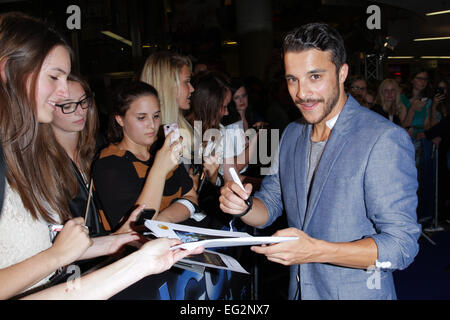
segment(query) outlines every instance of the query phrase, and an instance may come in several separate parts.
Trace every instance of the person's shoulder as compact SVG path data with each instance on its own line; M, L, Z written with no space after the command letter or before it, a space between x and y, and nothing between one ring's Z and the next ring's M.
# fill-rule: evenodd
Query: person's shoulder
M374 128L385 129L396 126L393 122L389 121L383 114L383 110L381 106L377 109L373 109L373 110L360 106L357 115L357 122L362 125L366 127L370 127Z
M352 120L352 130L354 138L360 140L364 143L370 145L372 140L372 142L377 141L383 136L387 137L390 136L403 139L404 137L408 136L407 132L400 126L394 123L382 115L374 111L359 105L355 111Z
M106 158L115 157L122 158L125 156L126 150L121 149L118 145L114 144L109 144L109 145L100 151L98 159L101 160Z
M122 168L129 165L132 161L130 162L129 156L130 152L126 150L121 149L118 145L111 144L106 147L99 152L98 158L94 161L93 166L93 171L104 170L108 170L113 169Z

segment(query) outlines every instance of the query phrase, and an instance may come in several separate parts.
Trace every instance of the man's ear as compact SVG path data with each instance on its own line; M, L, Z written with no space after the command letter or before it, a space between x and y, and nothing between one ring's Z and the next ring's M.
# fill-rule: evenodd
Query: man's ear
M348 75L348 71L349 69L348 64L343 64L340 69L339 72L339 82L343 84L346 80Z
M8 59L6 58L5 58L0 61L0 73L1 81L4 83L6 83L6 64Z
M123 127L123 120L121 116L117 115L115 117L116 122L122 127Z

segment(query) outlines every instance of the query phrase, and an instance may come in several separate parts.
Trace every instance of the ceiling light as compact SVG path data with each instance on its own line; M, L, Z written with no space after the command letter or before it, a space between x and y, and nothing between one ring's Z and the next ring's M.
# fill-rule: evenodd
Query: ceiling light
M450 13L450 10L446 10L442 11L438 11L434 12L426 13L426 16L438 15L442 14L446 14Z
M132 46L132 41L126 39L112 32L108 31L101 31L101 33L105 35L121 42L130 46Z
M388 56L388 59L412 59L415 57L413 56Z
M426 59L450 59L450 56L422 56L419 58Z
M439 37L423 38L419 38L412 40L415 41L423 41L440 40L449 40L450 38L450 36L445 36L447 37Z
M235 41L224 41L224 43L223 41L224 45L226 45L233 46L239 44Z

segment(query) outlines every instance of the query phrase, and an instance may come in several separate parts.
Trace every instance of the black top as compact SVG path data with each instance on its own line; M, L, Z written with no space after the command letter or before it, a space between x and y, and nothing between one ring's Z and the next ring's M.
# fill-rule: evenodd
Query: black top
M102 150L98 159L94 163L92 175L94 180L95 194L98 199L98 203L103 211L110 225L113 230L117 228L121 219L130 213L135 208L135 204L144 186L148 174L153 164L155 154L162 145L160 139L151 146L150 153L150 159L146 161L142 161L135 157L134 154L126 150L121 150L117 145L111 144L106 148ZM183 165L179 165L171 172L167 175L161 203L160 212L168 207L173 200L181 197L193 188L193 183Z
M87 185L82 175L75 164L72 161L72 165L77 178L78 186L78 190L77 195L73 199L69 201L69 208L73 217L85 217L87 202L89 198L89 185ZM89 209L88 216L86 220L86 224L89 228L90 236L99 236L107 234L100 220L99 213L96 206L94 197L91 198L89 205Z
M437 124L425 132L426 137L431 140L435 138L436 137L440 137L444 139L446 139L450 138L450 117L448 116L443 118L442 119L438 124Z
M378 113L383 116L387 119L389 120L389 114L383 110L382 106L377 104L370 109L373 111L377 113ZM401 122L399 117L397 116L399 115L394 115L393 118L392 122L400 126L401 126Z

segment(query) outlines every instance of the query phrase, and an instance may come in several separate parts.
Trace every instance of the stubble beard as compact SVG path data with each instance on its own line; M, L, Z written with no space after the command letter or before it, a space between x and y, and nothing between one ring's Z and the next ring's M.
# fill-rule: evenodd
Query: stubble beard
M339 99L340 95L340 88L337 84L333 89L332 94L327 100L321 99L311 99L303 100L299 99L295 101L296 104L316 102L320 103L324 103L324 109L322 114L317 120L313 121L308 120L302 112L303 117L305 121L309 124L315 124L320 123L329 116L330 113L332 112L336 105Z

